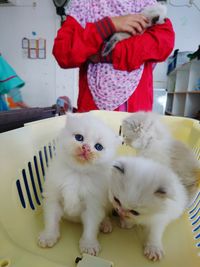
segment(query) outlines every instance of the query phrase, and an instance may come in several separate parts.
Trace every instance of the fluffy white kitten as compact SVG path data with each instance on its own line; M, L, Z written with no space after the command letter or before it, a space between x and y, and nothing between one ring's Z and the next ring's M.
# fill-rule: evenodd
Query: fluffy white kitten
M193 153L186 145L179 141L174 139L171 135L169 130L165 124L161 121L161 117L157 114L150 112L136 112L125 118L122 123L122 131L124 140L126 144L131 146L137 150L137 154L141 156L155 160L169 167L176 173L183 184L187 189L189 195L192 200L198 189L198 185L200 180L200 164L195 157Z
M114 163L109 193L109 198L120 218L121 222L121 227L126 228L130 228L134 225L143 225L146 231L146 239L144 245L144 255L149 259L153 261L160 260L164 254L162 243L162 236L167 225L174 220L181 216L185 209L188 203L188 199L186 190L175 173L168 168L161 164L152 160L141 157L121 157Z
M155 24L163 24L166 18L167 9L166 4L157 3L154 5L145 7L142 11L142 13L148 20L149 21L148 26L149 27ZM107 56L114 48L118 42L128 38L132 36L128 33L123 32L119 32L112 35L110 39L106 42L105 46L102 52L102 56Z
M102 121L88 113L81 114L68 114L66 126L60 134L57 151L57 156L48 168L46 175L46 180L44 186L44 231L40 234L38 243L42 247L51 247L56 243L60 236L59 223L62 217L66 218L71 221L78 222L82 222L83 226L83 233L79 243L81 252L83 252L95 255L99 252L100 246L97 237L101 223L102 231L109 232L113 229L111 223L106 217L106 213L109 205L108 196L108 184L111 171L113 157L120 140L115 135Z

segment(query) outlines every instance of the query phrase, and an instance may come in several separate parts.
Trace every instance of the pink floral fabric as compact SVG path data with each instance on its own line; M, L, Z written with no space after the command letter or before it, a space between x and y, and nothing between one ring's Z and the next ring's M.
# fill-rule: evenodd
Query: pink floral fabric
M100 109L109 110L113 110L117 108L128 100L128 99L133 93L137 87L141 78L144 69L144 65L140 66L140 68L131 72L115 70L112 64L102 63L94 64L90 62L88 69L87 75L89 87L96 105ZM140 13L144 7L155 4L157 0L71 0L69 4L66 8L66 14L74 17L84 28L87 22L95 22L107 16L111 17L114 16L124 15L132 13Z

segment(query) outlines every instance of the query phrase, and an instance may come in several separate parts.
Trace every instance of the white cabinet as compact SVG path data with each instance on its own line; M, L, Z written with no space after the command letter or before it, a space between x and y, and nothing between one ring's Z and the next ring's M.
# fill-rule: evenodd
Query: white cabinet
M169 73L167 81L167 98L166 109L165 113L169 115L181 116L190 117L195 117L200 110L200 90L195 90L197 89L199 82L199 89L200 89L200 60L194 60L181 66Z

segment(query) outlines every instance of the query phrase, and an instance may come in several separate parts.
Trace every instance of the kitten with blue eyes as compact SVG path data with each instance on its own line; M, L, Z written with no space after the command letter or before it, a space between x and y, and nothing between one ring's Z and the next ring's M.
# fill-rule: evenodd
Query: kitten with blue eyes
M47 171L44 187L44 230L40 233L38 243L42 247L52 247L58 240L60 236L59 223L62 217L74 222L81 222L83 225L83 232L79 244L81 252L88 253L92 255L97 255L100 249L100 245L97 238L99 229L105 232L112 232L112 225L110 221L106 216L110 206L108 198L108 185L112 167L112 161L120 141L113 131L99 119L94 117L88 113L80 114L67 114L67 122L59 137L57 151L57 158L52 162Z
M153 160L141 157L120 157L113 163L112 177L110 183L109 198L114 208L119 215L122 228L131 228L135 225L142 225L146 231L144 247L144 255L149 259L153 261L159 260L163 257L164 253L162 242L162 237L166 227L174 220L180 217L185 210L189 200L186 189L182 184L178 176L169 168Z

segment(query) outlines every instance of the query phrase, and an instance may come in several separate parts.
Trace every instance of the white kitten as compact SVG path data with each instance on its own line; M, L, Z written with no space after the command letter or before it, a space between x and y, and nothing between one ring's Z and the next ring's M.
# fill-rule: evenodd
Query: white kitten
M166 18L167 9L166 4L156 3L155 5L146 7L142 10L142 14L146 17L149 22L147 27L149 27L155 24L163 24ZM107 56L114 48L118 42L128 38L131 37L131 34L123 32L120 32L113 34L110 39L106 42L105 46L102 52L102 56Z
M185 209L188 203L188 199L186 190L175 173L168 168L161 164L152 160L140 157L121 157L114 163L109 193L109 198L115 209L119 215L121 220L121 226L125 228L130 228L134 225L142 225L147 232L144 247L144 253L147 258L153 261L160 260L164 254L162 243L162 236L167 225L174 220L181 216Z
M62 217L75 222L83 222L83 233L79 243L81 252L83 252L95 255L99 252L100 246L97 237L100 225L104 219L102 227L104 232L110 232L112 228L111 222L107 219L104 220L109 205L108 196L108 185L111 169L113 157L120 140L115 135L102 121L88 113L80 114L68 114L66 126L61 133L59 139L56 159L51 164L46 174L46 180L44 186L44 222L45 226L44 231L40 234L38 243L42 247L52 247L57 241L60 235L59 224Z
M195 157L193 153L186 145L181 142L174 139L171 135L169 130L165 124L161 120L160 116L151 112L137 112L132 114L123 120L122 125L122 131L124 138L125 143L131 146L137 150L137 154L145 157L153 159L171 168L179 177L183 184L187 189L188 192L191 199L192 200L198 189L198 184L200 180L200 164Z

